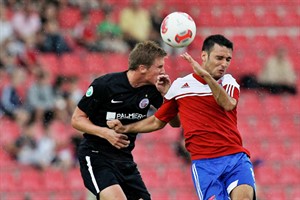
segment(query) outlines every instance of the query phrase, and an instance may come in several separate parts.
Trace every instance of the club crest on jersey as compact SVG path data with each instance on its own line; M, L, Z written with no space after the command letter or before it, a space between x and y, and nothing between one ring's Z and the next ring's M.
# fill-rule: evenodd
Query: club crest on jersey
M93 92L93 86L90 86L86 92L85 96L86 94L86 97L88 97L92 96Z
M146 108L149 104L149 99L147 98L145 98L141 100L139 104L139 107L142 109Z

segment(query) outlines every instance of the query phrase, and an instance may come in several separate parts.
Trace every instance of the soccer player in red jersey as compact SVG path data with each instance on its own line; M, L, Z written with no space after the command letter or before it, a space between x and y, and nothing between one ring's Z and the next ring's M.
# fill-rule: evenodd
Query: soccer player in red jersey
M191 169L194 185L200 200L228 199L235 200L251 200L256 199L255 190L255 182L253 170L253 166L249 158L250 154L248 150L243 147L241 136L237 127L237 106L240 92L239 85L231 75L225 73L232 59L233 47L233 43L222 35L211 35L204 40L201 55L202 63L201 67L187 52L182 55L183 59L190 63L193 68L194 72L184 77L175 80L166 94L164 103L154 115L136 123L130 124L124 126L117 120L109 121L108 126L118 132L124 133L133 132L138 133L149 132L163 128L173 117L179 114L184 133L186 149L190 152L192 161Z

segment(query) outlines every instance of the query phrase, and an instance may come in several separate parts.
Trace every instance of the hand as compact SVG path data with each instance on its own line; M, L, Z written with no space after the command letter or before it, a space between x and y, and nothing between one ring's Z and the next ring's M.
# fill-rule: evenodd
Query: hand
M116 132L119 133L123 133L125 132L125 128L123 124L118 120L109 120L111 121L107 121L107 123L108 127L112 129Z
M171 85L171 81L168 75L164 74L162 75L158 75L157 80L155 84L157 89L161 94L163 97L166 94L169 89Z
M209 75L209 74L204 68L203 70L203 66L202 68L199 63L192 58L188 53L185 53L181 55L182 58L186 60L192 65L194 72L198 75L202 77Z
M119 149L128 147L130 143L129 139L128 141L128 136L123 134L117 133L113 130L111 129L109 129L106 139L115 147Z

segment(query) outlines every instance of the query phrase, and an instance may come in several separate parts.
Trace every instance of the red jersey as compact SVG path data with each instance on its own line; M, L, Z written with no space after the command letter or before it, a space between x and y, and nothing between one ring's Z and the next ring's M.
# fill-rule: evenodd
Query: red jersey
M214 98L211 90L207 83L199 76L195 74L190 74L184 77L176 79L165 96L166 101L164 103L155 114L156 117L162 121L169 122L179 112L180 119L184 132L186 147L190 153L192 160L208 158L213 158L232 154L240 152L244 152L250 156L249 152L242 145L242 141L241 136L237 128L237 113L236 108L231 111L226 111L220 106L219 106ZM238 102L239 94L239 85L231 75L227 74L217 81L233 99L234 97Z

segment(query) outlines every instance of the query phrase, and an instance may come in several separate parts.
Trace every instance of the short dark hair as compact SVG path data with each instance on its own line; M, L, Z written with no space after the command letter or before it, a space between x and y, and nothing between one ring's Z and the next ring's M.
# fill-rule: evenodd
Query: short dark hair
M203 51L205 51L209 53L215 44L217 44L221 46L224 46L228 48L233 50L233 44L230 40L226 38L222 35L218 34L214 35L211 35L206 38L203 43L202 50Z
M150 67L153 63L156 58L168 56L165 50L159 46L156 42L152 41L143 41L145 42L140 42L135 45L134 49L130 52L129 57L129 65L128 69L130 70L134 70L138 68L139 65L144 65L148 67Z

